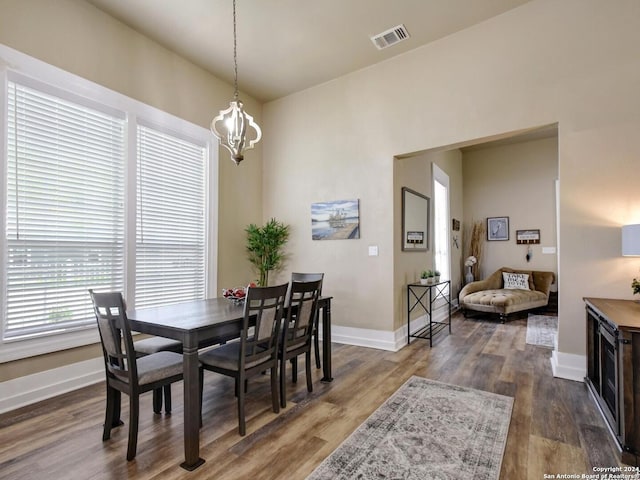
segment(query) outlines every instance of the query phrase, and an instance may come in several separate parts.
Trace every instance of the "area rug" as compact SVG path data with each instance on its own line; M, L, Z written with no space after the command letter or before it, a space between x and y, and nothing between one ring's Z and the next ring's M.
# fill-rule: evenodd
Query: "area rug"
M535 315L530 313L528 315L527 324L526 343L529 344L551 348L555 348L555 340L557 335L558 325L558 320L557 316Z
M513 398L496 394L443 383L413 376L402 386L339 446L330 456L325 459L307 479L311 480L330 479L394 479L417 480L437 479L498 480L513 406Z

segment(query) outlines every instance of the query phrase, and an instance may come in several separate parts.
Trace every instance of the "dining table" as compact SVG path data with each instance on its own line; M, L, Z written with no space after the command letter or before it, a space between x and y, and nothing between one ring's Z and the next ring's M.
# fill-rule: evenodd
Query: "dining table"
M132 331L178 340L183 344L184 429L184 450L185 460L180 466L187 470L195 470L206 461L200 457L199 435L200 423L200 395L198 350L203 347L220 343L239 336L244 316L244 305L236 303L224 297L190 301L171 305L128 310L127 315ZM331 351L331 296L321 296L318 301L319 315L321 312L322 337L322 362L323 376L321 381L325 383L332 381Z

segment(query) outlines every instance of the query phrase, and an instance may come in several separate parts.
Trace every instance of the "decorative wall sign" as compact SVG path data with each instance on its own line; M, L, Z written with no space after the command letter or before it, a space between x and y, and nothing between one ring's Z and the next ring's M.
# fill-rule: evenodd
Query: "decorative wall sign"
M455 231L459 231L460 229L460 221L456 219L452 219L452 230Z
M516 230L516 240L517 244L540 244L540 229L530 230Z
M344 200L314 203L311 206L312 240L318 240L351 239L360 239L359 224L359 199L355 200Z
M509 240L509 217L487 217L487 241L505 241Z
M424 244L424 239L425 235L423 234L426 232L418 231L407 231L407 234L406 243L418 246L423 246Z

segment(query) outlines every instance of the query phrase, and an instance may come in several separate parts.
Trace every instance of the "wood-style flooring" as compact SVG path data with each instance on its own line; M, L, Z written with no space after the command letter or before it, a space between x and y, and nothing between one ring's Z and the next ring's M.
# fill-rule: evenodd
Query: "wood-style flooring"
M193 473L178 467L183 460L183 403L181 382L173 387L173 415L153 415L150 392L142 397L138 452L134 461L126 462L128 407L128 397L123 396L123 426L114 430L109 441L101 441L104 409L104 385L98 384L27 407L0 416L0 479L30 480L87 479L252 479L303 479L388 397L412 375L512 396L515 400L500 479L543 479L545 474L593 474L593 468L619 465L605 425L583 383L553 378L550 365L551 350L525 344L526 313L504 324L490 319L465 319L458 313L453 316L453 334L441 333L430 349L427 341L416 340L396 353L361 347L333 344L333 383L322 385L320 370L314 370L314 392L307 394L301 358L298 384L288 383L288 407L276 415L271 410L268 374L250 383L247 398L247 435L241 438L237 432L236 405L232 380L206 371L200 454L207 462Z

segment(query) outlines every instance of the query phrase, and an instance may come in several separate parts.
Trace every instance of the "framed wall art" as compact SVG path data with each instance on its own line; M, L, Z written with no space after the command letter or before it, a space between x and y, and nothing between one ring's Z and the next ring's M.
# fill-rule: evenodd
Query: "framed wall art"
M509 217L487 217L487 241L509 241Z
M321 240L360 239L359 211L359 199L353 200L342 200L313 203L311 207L312 240Z

